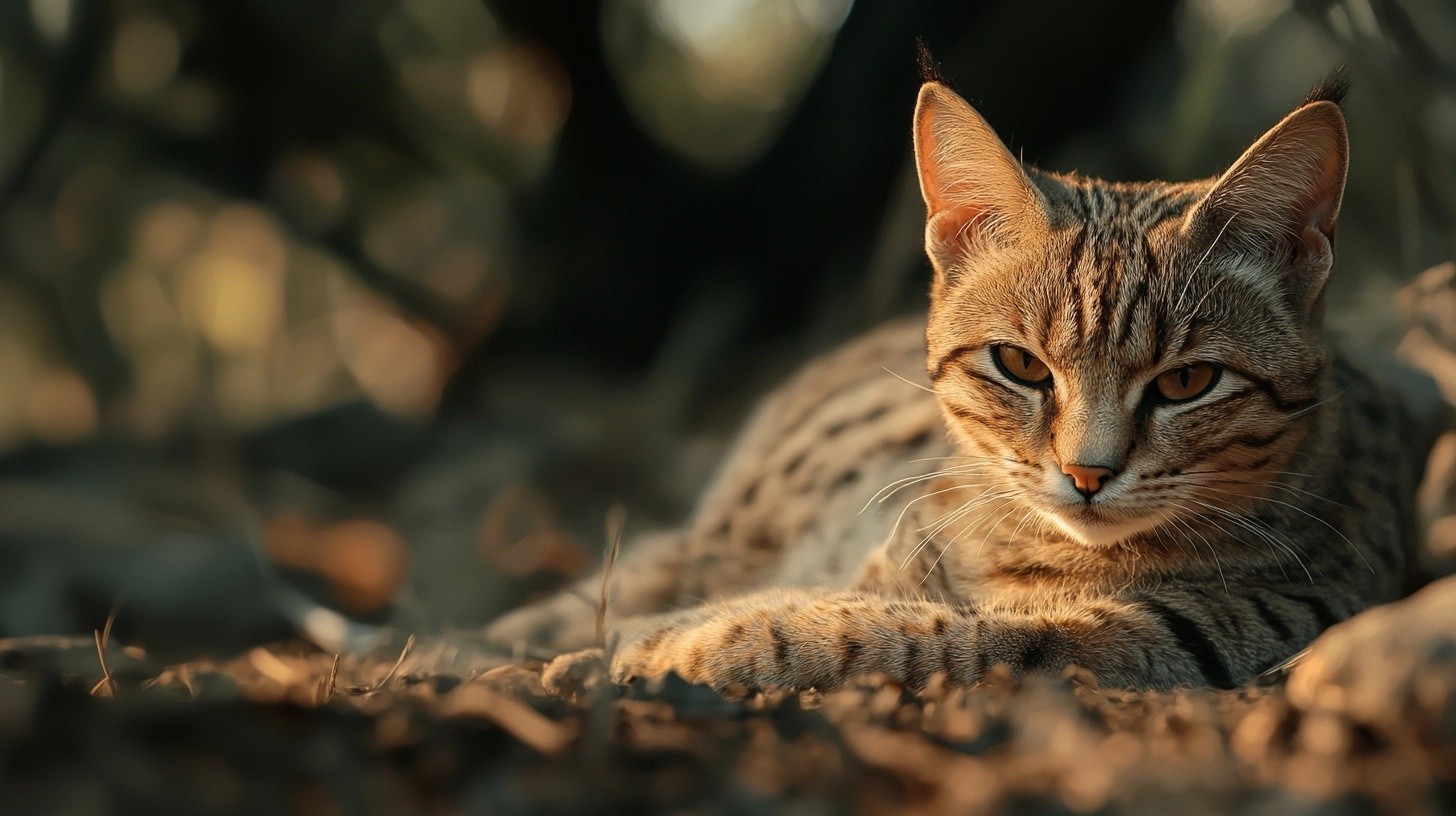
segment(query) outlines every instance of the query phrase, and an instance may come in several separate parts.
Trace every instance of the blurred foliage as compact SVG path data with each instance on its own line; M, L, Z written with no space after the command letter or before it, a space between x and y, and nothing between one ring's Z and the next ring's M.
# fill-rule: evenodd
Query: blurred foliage
M202 620L269 617L272 569L323 577L322 597L355 614L394 614L416 626L476 622L590 564L606 506L625 499L638 529L683 512L754 394L809 353L923 299L919 204L908 162L908 122L916 84L912 40L923 35L955 81L1029 161L1121 179L1217 173L1331 66L1348 61L1359 83L1350 104L1354 159L1343 224L1335 317L1359 337L1389 338L1395 320L1388 292L1456 246L1456 11L1440 0L1148 0L1101 4L997 1L698 0L231 0L31 0L0 5L0 451L0 596L0 635L89 628L119 595L160 629L180 607ZM214 581L215 598L164 592L148 574L184 584L224 561L247 575Z

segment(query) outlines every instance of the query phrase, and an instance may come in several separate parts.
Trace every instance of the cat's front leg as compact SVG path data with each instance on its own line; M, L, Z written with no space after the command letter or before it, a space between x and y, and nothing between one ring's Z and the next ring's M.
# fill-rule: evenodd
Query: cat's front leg
M972 610L929 601L905 599L848 591L797 589L764 592L666 615L623 622L610 668L612 678L622 683L638 677L658 677L673 671L690 681L719 688L740 685L748 687L830 688L858 675L880 672L890 674L913 688L921 686L936 672L946 671L955 682L973 683L985 667L976 657L976 616Z
M1216 606L1194 593L1182 590L1137 600L1088 599L1052 604L1040 609L976 607L844 590L799 589L764 592L666 615L623 622L609 671L616 682L676 673L693 682L717 687L832 688L860 674L883 673L914 689L939 672L956 685L974 684L993 666L1005 664L1014 672L1059 671L1073 664L1089 669L1105 684L1120 687L1167 688L1179 685L1237 687L1304 644L1296 636L1307 608L1293 603L1279 604L1278 595L1265 587L1251 590L1265 609L1292 616L1277 628L1241 607L1254 604L1252 597L1220 597ZM1237 615L1244 629L1239 640L1221 638L1215 608L1226 618Z

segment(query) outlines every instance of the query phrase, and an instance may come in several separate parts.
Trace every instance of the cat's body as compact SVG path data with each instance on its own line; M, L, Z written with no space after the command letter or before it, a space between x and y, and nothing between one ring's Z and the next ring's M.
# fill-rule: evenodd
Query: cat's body
M1187 184L1113 184L1022 169L965 102L930 80L917 110L917 156L930 212L926 245L936 270L930 319L890 324L816 361L763 403L686 529L647 540L615 567L613 676L678 674L711 685L830 687L860 673L885 672L915 688L937 673L966 684L1000 662L1020 671L1086 666L1107 684L1127 686L1238 685L1290 658L1327 626L1398 595L1410 558L1416 460L1393 401L1324 345L1317 323L1345 163L1343 120L1332 101L1315 97L1269 133L1221 179ZM594 611L574 592L509 615L489 630L492 641L565 650L592 645Z

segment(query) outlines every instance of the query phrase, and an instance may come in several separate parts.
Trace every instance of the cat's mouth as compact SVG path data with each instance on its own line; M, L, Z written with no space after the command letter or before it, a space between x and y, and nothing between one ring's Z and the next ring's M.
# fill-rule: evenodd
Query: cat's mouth
M1107 546L1121 542L1157 526L1163 521L1163 517L1156 514L1141 516L1130 516L1112 513L1091 503L1061 507L1051 512L1044 512L1045 516L1065 532L1082 543L1096 547Z

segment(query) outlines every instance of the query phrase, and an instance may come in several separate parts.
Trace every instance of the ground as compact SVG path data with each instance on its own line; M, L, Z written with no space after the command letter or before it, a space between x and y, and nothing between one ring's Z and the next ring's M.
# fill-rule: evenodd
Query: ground
M50 639L0 642L0 746L8 768L5 801L15 812L382 813L694 812L699 813L1218 813L1231 812L1324 814L1441 812L1456 807L1456 708L1450 673L1411 698L1389 695L1387 710L1343 714L1280 684L1234 692L1137 693L1103 690L1084 672L1016 680L1000 674L969 690L938 687L914 695L883 679L867 678L837 692L719 694L672 678L653 686L597 686L571 697L550 695L540 684L540 664L512 665L465 677L412 672L410 659L341 659L298 644L255 649L227 661L186 663L154 674L137 653L107 643L104 675L95 641Z

